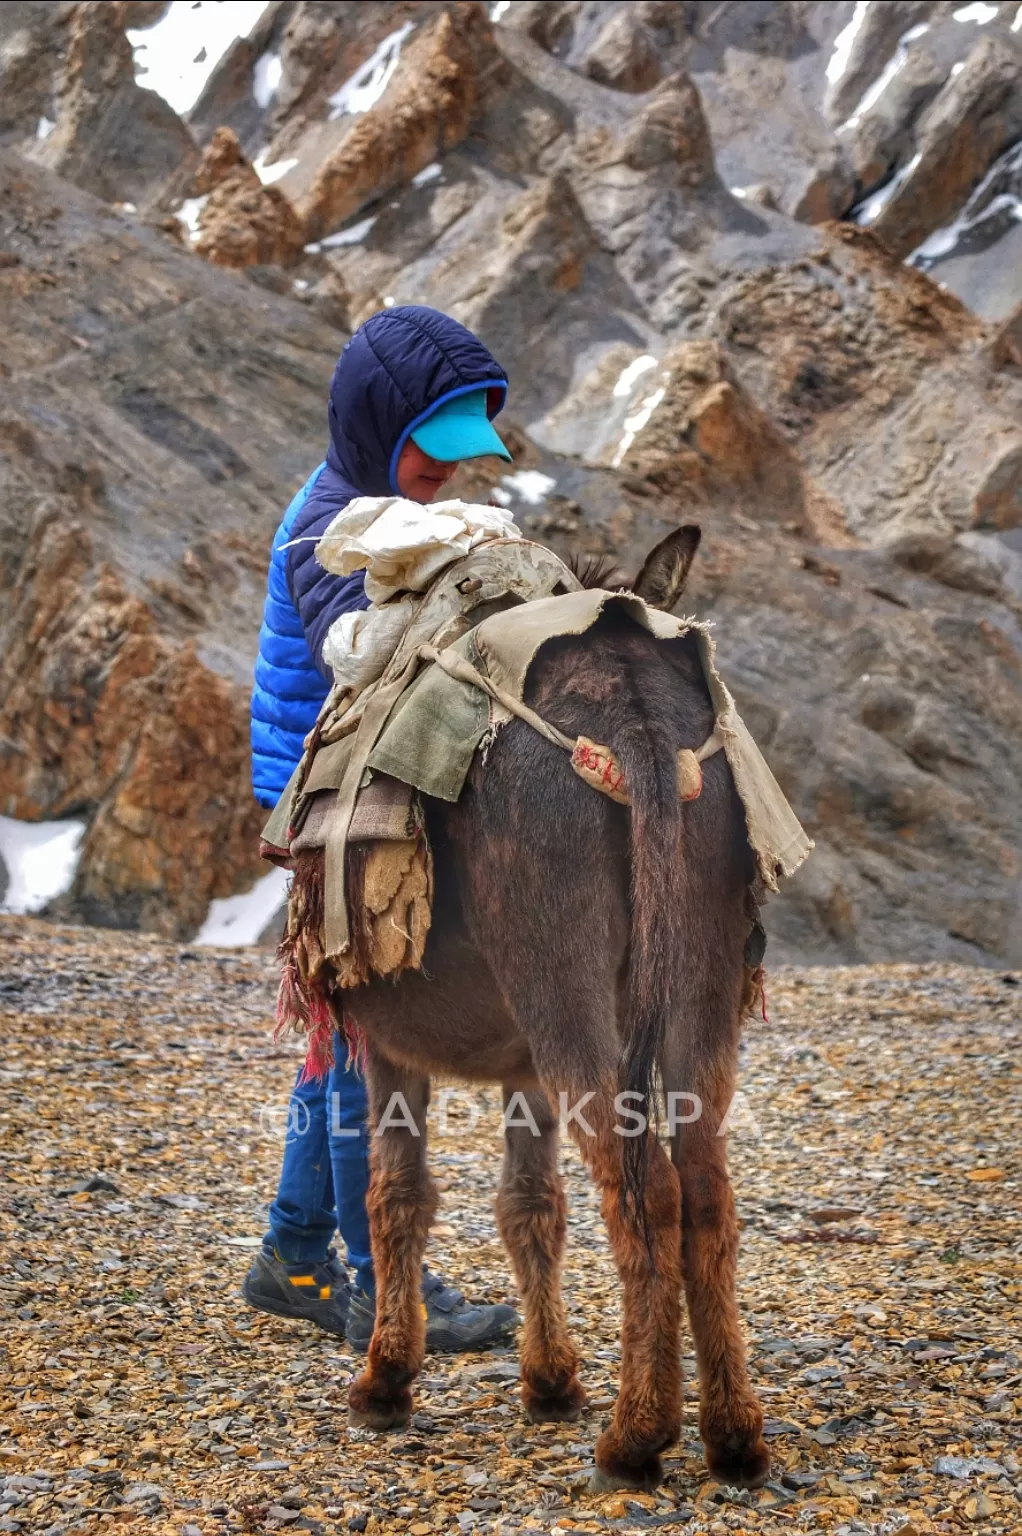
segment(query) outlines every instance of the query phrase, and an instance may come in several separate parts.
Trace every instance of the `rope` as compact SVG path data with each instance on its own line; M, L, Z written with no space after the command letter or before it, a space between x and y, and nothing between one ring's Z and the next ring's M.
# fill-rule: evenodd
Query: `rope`
M428 643L419 647L418 655L421 659L435 663L451 677L481 689L510 712L525 721L542 736L553 744L574 754L578 739L573 740L513 695L498 687L465 658L448 650L441 651ZM693 754L697 762L703 762L724 747L724 738L721 730L715 729Z
M548 741L570 752L574 751L576 742L547 722L537 713L513 695L498 687L480 672L466 659L447 650L439 651L433 645L426 644L419 647L418 655L423 659L436 663L451 677L479 688L512 713L525 721Z

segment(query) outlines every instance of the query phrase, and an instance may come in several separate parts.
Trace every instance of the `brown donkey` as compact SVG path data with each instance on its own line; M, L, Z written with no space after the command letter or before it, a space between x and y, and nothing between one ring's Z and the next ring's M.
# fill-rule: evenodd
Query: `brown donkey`
M679 1438L681 1417L679 1330L683 1286L699 1365L701 1432L711 1473L733 1484L757 1485L768 1475L761 1410L749 1383L734 1291L738 1229L720 1129L734 1092L754 873L743 813L723 752L705 762L703 794L684 806L679 800L675 764L680 747L698 748L714 727L713 713L694 640L660 641L610 609L588 633L547 643L530 670L527 701L560 730L610 744L623 768L632 800L629 810L585 785L564 753L517 719L503 728L457 804L428 801L427 817L437 873L433 917L423 970L344 993L346 1011L365 1036L373 1138L369 1211L377 1291L376 1321L366 1368L349 1390L350 1422L379 1429L406 1424L425 1350L419 1271L437 1200L424 1153L431 1073L501 1083L509 1113L496 1215L524 1303L521 1367L524 1408L533 1421L574 1419L584 1404L576 1350L568 1334L559 1284L567 1209L557 1166L558 1104L597 1184L623 1292L621 1385L612 1420L596 1443L594 1487L647 1488L662 1477L660 1454ZM664 539L647 561L633 589L652 604L669 610L679 598L700 534L686 527ZM652 1130L629 1135L637 1120L620 1109L647 1110L653 1127L656 1075L665 1092L685 1099L668 1158ZM323 879L318 856L304 855L296 879Z

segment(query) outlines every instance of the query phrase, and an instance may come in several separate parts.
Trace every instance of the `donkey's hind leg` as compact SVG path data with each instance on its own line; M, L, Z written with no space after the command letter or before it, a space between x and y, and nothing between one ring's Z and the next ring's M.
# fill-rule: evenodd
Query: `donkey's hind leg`
M684 1038L670 1041L665 1069L665 1088L685 1093L685 1118L697 1108L686 1096L695 1095L702 1106L697 1118L676 1128L671 1152L682 1183L682 1249L685 1290L700 1379L700 1429L710 1474L732 1485L755 1487L766 1481L771 1457L762 1436L763 1413L749 1380L735 1292L738 1234L734 1197L726 1162L726 1137L720 1133L736 1090L741 978L737 967L730 976L723 967L701 987L690 977Z
M496 1207L497 1223L513 1266L524 1305L525 1318L521 1350L522 1396L526 1411L533 1422L573 1420L579 1418L586 1395L577 1377L578 1357L568 1335L560 1284L560 1274L566 1227L566 1200L557 1167L557 1121L547 1097L541 1090L514 1095L505 1089L505 1156Z
M623 1141L603 1103L598 1101L590 1118L593 1134L574 1126L579 1147L602 1192L602 1209L622 1287L621 1383L612 1421L597 1441L591 1491L654 1487L663 1476L660 1454L678 1439L681 1422L681 1376L679 1344L681 1292L678 1176L654 1135L649 1135L642 1211L637 1213L630 1197L625 1196Z
M421 1267L430 1226L438 1200L425 1160L425 1118L429 1100L429 1079L399 1068L370 1052L367 1069L372 1134L370 1183L367 1201L376 1287L376 1315L366 1369L349 1388L349 1421L356 1426L382 1430L406 1424L412 1414L411 1384L420 1371L425 1351L425 1324L421 1299Z

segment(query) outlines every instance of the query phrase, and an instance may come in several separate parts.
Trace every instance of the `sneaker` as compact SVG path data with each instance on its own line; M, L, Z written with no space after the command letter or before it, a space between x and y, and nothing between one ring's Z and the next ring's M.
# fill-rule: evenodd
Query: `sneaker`
M521 1319L513 1308L505 1304L476 1306L467 1302L461 1293L450 1287L423 1265L422 1296L426 1325L426 1351L448 1353L483 1350L503 1340L520 1325ZM357 1353L366 1353L371 1339L375 1317L375 1300L360 1288L354 1288L350 1295L346 1334L349 1343Z
M278 1316L309 1321L333 1335L344 1337L352 1289L346 1271L334 1248L329 1249L326 1260L313 1263L286 1264L273 1248L263 1247L257 1254L242 1285L242 1296L255 1309Z

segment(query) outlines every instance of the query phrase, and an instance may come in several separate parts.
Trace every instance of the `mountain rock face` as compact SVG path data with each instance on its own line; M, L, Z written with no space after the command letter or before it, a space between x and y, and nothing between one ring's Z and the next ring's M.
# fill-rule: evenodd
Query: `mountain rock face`
M65 914L191 936L213 898L241 890L258 875L247 773L247 698L272 532L287 501L323 453L328 376L347 333L382 305L425 301L475 327L512 374L505 430L516 468L480 462L459 470L456 493L507 503L531 537L636 568L657 537L691 519L705 530L688 604L717 623L722 669L818 850L768 918L779 951L800 958L1022 960L1022 260L1022 164L1017 6L931 3L682 3L678 0L512 0L512 4L273 0L198 80L186 121L134 74L124 29L181 25L165 6L12 4L0 11L0 263L0 481L0 813L31 819L79 815L89 824ZM208 6L196 6L183 53L197 68Z
M85 919L190 936L214 896L226 896L260 872L254 841L261 822L248 785L247 702L269 539L283 506L320 456L325 415L323 386L343 339L302 307L223 273L46 171L7 151L0 156L0 292L5 321L0 344L0 581L0 809L23 820L84 816L90 824L67 909Z
M135 84L132 50L124 31L126 17L122 7L102 0L90 0L74 7L68 26L67 51L57 89L56 122L51 134L36 147L36 158L83 188L109 201L142 204L154 201L174 178L179 186L197 161L196 145L188 128L160 96Z

